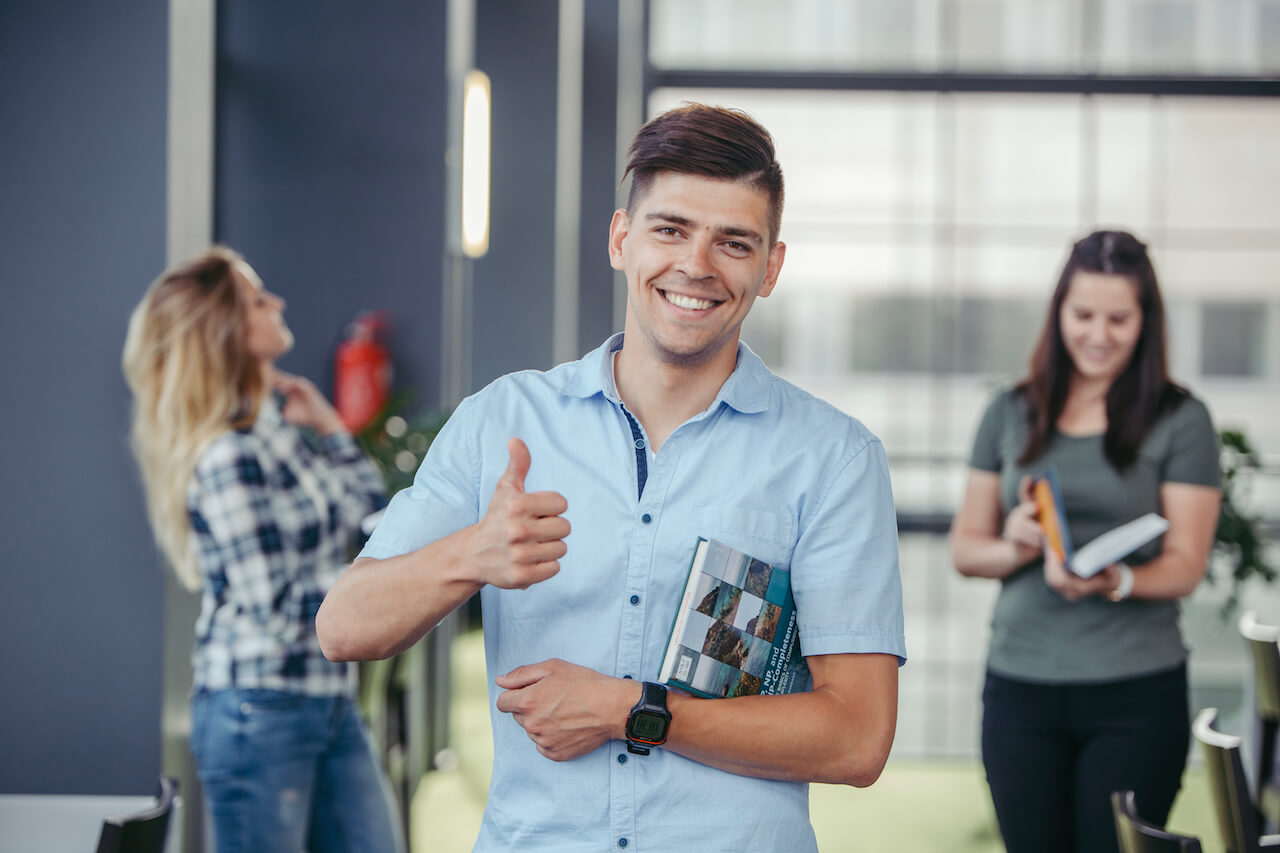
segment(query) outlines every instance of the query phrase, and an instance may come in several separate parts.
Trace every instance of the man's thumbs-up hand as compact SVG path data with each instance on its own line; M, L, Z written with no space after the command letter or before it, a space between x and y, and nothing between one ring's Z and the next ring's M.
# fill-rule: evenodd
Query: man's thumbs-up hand
M531 458L528 448L520 438L512 438L508 441L509 463L498 484L498 488L508 487L519 493L524 493L524 482L531 464Z
M509 464L498 481L487 512L476 527L474 556L482 581L502 588L522 589L551 577L559 571L559 560L568 551L564 539L570 534L570 523L561 516L567 509L567 500L558 493L549 491L526 493L525 482L531 463L530 451L520 438L511 438L508 443Z

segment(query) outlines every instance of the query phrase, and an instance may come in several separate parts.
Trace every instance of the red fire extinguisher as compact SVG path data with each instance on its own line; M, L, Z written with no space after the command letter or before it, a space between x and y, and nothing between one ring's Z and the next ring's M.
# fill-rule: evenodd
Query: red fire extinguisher
M392 378L392 367L389 355L382 342L382 335L387 325L385 312L366 312L361 314L347 327L346 336L337 349L335 360L335 405L340 416L349 430L358 432L370 423L386 403L390 393Z

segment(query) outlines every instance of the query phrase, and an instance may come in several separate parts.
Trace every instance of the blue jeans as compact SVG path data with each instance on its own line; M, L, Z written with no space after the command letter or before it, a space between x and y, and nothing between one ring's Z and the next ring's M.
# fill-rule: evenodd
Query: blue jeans
M1117 853L1118 849L1110 801L1112 791L1134 790L1138 814L1159 826L1165 823L1179 789L1190 742L1190 727L1186 665L1166 671L1112 682L1072 684L1035 684L1007 678L988 672L983 694L982 753L997 819L1009 853Z
M346 697L315 697L258 688L197 691L192 700L191 748L212 822L217 853L302 853L403 853L405 848L390 789L354 703Z

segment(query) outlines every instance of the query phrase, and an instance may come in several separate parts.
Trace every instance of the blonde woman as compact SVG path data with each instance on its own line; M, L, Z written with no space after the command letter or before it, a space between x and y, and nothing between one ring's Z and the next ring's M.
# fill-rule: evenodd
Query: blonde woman
M353 700L356 684L352 665L327 661L315 637L315 612L342 567L361 518L385 503L384 486L374 466L363 456L331 405L309 380L276 371L272 362L291 348L294 339L283 318L284 300L268 291L241 255L220 246L172 268L155 281L131 317L123 358L124 373L135 398L132 443L141 469L152 526L161 549L185 584L203 596L195 633L191 747L211 817L218 851L402 851L403 846L387 785Z

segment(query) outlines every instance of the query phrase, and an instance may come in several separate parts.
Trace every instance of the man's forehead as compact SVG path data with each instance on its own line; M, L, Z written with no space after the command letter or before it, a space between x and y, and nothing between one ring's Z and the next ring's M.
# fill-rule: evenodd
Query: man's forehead
M757 230L763 235L768 229L769 197L764 189L748 181L667 171L656 174L636 206L636 217L666 216L687 220L710 227Z

